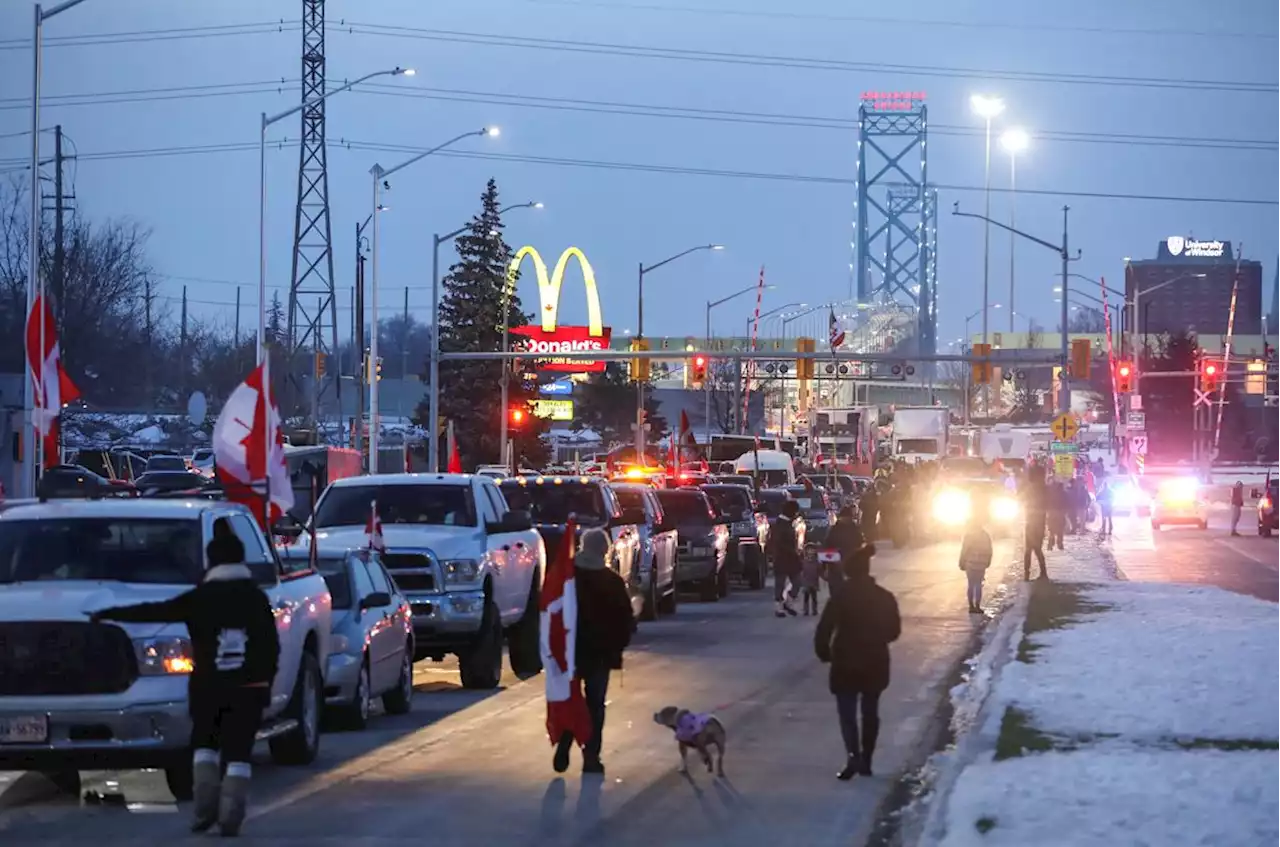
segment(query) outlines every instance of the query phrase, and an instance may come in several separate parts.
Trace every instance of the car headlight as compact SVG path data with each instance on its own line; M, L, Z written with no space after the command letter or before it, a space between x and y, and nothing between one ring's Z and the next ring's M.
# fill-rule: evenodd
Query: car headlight
M992 518L999 522L1008 522L1016 519L1020 510L1019 504L1015 499L1007 497L998 497L992 501L990 510Z
M966 492L957 490L948 490L940 492L933 500L933 518L939 522L948 525L958 525L969 521L971 509L970 498Z
M174 635L133 640L140 675L190 674L194 668L194 659L190 639Z
M459 584L472 583L476 581L479 573L479 561L471 559L458 559L454 560L445 560L442 565L445 584Z

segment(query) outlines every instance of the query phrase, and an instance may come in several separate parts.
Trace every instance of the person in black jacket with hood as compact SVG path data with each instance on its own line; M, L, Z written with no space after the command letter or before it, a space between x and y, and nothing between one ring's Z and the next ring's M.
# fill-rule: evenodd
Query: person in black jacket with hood
M607 532L596 527L583 532L575 560L575 586L577 605L577 624L574 659L576 674L583 682L584 695L593 726L593 733L583 750L583 774L604 774L604 767L600 757L605 716L605 704L611 672L623 668L623 652L629 645L635 625L628 589L622 577L607 566L606 557L612 542ZM567 735L558 741L552 765L559 774L568 768L573 736Z
M108 608L91 613L91 621L186 623L192 645L193 668L189 678L188 706L192 720L194 802L193 832L206 831L216 822L224 836L237 836L245 815L252 749L263 711L269 703L272 683L278 668L279 640L271 604L245 563L244 546L225 519L217 519L206 552L209 567L200 585L167 601ZM220 776L225 763L225 782Z
M880 724L878 708L880 696L890 683L890 662L889 645L900 636L901 626L898 605L892 593L877 584L870 574L870 561L875 551L874 544L868 544L843 560L845 578L823 610L815 632L815 651L820 661L830 663L829 686L836 699L841 732L847 755L846 764L836 777L844 782L857 774L869 776Z

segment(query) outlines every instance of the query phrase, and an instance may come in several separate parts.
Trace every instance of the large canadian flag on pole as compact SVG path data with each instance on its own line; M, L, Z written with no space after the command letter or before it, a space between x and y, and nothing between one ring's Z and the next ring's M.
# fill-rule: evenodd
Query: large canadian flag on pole
M590 739L593 729L582 690L582 684L576 673L575 652L577 625L577 611L574 563L576 523L570 518L554 559L548 568L542 588L540 606L540 645L545 678L547 706L547 731L552 744L556 744L565 732L570 733L580 746Z
M214 427L211 441L215 456L216 472L229 500L249 505L265 532L295 503L285 458L281 417L270 388L269 357L265 358L232 393L225 403Z
M42 467L47 468L60 462L58 447L59 416L63 407L79 399L80 393L62 368L55 318L46 298L37 295L25 327L25 343L29 363L35 428L41 436L43 455Z

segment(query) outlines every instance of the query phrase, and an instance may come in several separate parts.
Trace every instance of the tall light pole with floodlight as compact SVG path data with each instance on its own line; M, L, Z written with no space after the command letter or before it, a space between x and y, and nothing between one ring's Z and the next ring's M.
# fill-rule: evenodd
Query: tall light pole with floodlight
M1010 161L1010 207L1009 218L1011 230L1015 227L1017 156L1029 146L1029 135L1021 128L1012 128L1001 135L1001 144L1009 155ZM1009 303L1010 309L1009 330L1012 334L1015 330L1015 292L1016 288L1015 259L1016 235L1010 231L1009 272Z
M979 95L973 95L970 99L971 109L985 121L984 188L984 215L989 218L991 213L991 132L993 119L1002 113L1005 107L1002 98ZM982 295L983 311L982 328L983 344L988 343L989 280L990 238L990 227L988 223L984 228L983 271L983 291Z

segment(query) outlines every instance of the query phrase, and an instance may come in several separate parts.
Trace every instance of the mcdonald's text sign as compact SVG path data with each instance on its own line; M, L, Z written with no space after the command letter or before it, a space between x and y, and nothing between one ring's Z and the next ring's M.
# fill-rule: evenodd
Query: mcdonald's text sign
M514 286L520 266L526 257L532 261L537 278L540 300L539 323L511 328L511 332L526 338L525 349L536 356L537 370L576 373L605 371L605 363L597 361L569 360L555 357L555 353L608 350L611 336L610 328L603 325L600 304L593 269L583 253L576 247L567 248L561 255L550 275L537 249L526 245L516 252L508 269L508 284ZM588 309L588 326L564 326L557 323L560 294L568 261L577 258L583 277Z

